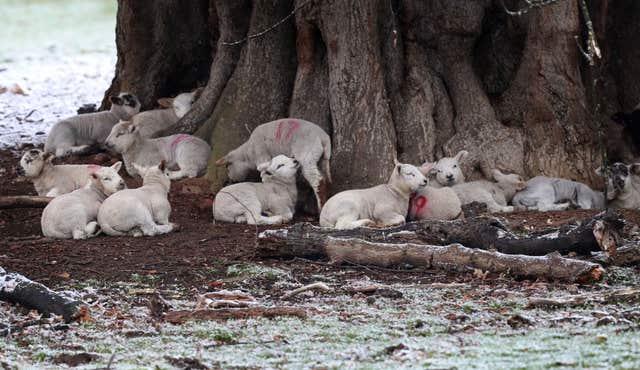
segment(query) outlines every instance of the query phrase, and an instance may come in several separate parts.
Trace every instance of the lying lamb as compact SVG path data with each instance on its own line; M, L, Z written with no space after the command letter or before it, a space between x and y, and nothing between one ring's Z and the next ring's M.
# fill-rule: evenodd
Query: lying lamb
M435 176L436 181L430 184L430 186L437 188L448 186L452 186L466 182L460 166L460 161L468 156L469 152L462 150L453 157L446 157L442 158L436 162L431 163L427 162L423 163L423 167L427 166L431 168L430 172L427 174L430 176Z
M322 209L320 216L320 225L324 227L334 227L338 229L349 229L377 224L381 226L390 226L404 223L407 213L411 194L427 184L426 178L415 166L408 164L402 164L397 162L389 179L388 183L365 189L343 191L330 198Z
M136 165L140 167L156 166L160 161L164 160L170 168L178 166L180 170L170 171L170 179L174 180L186 177L193 178L204 173L210 153L210 146L200 138L185 134L180 134L154 139L144 138L139 134L137 126L129 121L123 121L114 126L105 143L108 148L122 154L127 172L132 176L137 175Z
M122 163L118 162L116 168L103 167L91 173L90 179L84 187L67 194L62 195L52 200L45 208L42 214L41 221L42 232L46 237L66 239L67 238L84 239L96 236L100 230L96 221L100 206L107 197L125 188L124 181L117 173Z
M136 96L124 92L116 96L111 96L110 100L112 104L110 111L105 111L75 116L60 121L53 126L47 138L45 145L45 151L53 153L58 157L74 154L83 154L94 145L102 145L113 127L121 120L128 120L140 111L141 106Z
M297 196L296 177L299 166L298 161L282 155L278 155L268 162L259 165L258 169L261 173L262 183L252 183L248 182L235 184L225 187L216 194L213 209L214 219L219 221L254 224L278 224L288 222L293 218L295 204Z
M152 236L171 232L177 225L169 222L171 207L167 198L170 187L169 171L165 168L165 164L163 160L159 165L151 167L141 167L134 165L143 178L143 184L140 188L122 190L107 198L103 203L98 212L98 222L103 232L112 236L130 235L137 237L144 235Z
M37 193L41 196L55 197L84 187L90 179L92 173L100 170L110 168L96 165L54 165L50 162L56 157L53 154L36 149L25 151L20 162L20 168L24 173L33 183ZM110 167L116 176L123 162L118 162Z
M527 188L515 194L512 201L513 206L517 209L545 211L556 210L565 210L572 204L583 209L604 208L605 204L604 197L601 192L596 192L586 185L578 182L559 178L552 178L544 176L537 176L527 181Z
M458 196L452 188L448 187L437 188L429 185L419 189L412 195L409 208L409 220L450 220L458 218L462 213L461 202ZM418 168L426 176L430 173L435 163L429 163Z
M512 212L515 208L507 205L511 200L516 192L526 188L526 184L520 176L516 174L510 174L506 175L495 168L491 171L496 182L492 182L485 180L474 181L456 185L452 187L460 199L463 205L468 204L475 201L486 204L489 212Z
M618 162L604 168L600 167L595 172L600 176L606 177L607 197L610 207L615 208L640 209L640 163L636 163L629 165Z
M320 188L331 182L330 168L331 146L330 137L318 126L310 122L299 119L282 119L263 124L255 128L247 141L218 160L216 164L220 166L226 165L229 179L234 182L244 181L259 164L267 162L272 158L278 155L284 155L295 158L300 161L302 174L313 190L320 210L326 194ZM318 161L321 161L320 167L322 171L318 169Z
M157 101L162 107L167 109L158 109L137 113L131 120L138 128L141 137L148 138L157 137L159 133L171 127L190 110L193 103L198 97L202 90L202 87L191 92L179 94L174 98L162 98Z

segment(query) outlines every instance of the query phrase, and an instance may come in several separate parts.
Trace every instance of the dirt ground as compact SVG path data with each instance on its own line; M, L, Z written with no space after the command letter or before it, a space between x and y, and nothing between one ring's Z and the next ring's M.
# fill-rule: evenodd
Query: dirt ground
M171 220L181 226L179 232L152 238L108 237L102 236L85 241L51 240L40 236L40 209L0 210L0 267L23 274L56 289L70 290L91 304L93 321L60 329L60 322L30 326L0 344L0 362L10 368L56 368L59 363L93 367L107 364L116 353L115 368L244 368L336 368L346 366L358 368L414 367L466 368L482 357L485 361L480 368L539 368L548 367L637 368L640 364L640 340L637 335L640 319L637 301L612 305L592 305L554 310L527 310L526 299L533 295L550 296L599 293L608 289L635 287L640 280L639 268L612 269L600 284L584 286L540 281L519 281L499 276L419 270L392 270L362 266L333 266L321 261L291 260L260 260L254 256L257 228L244 225L212 224L211 195L206 181L199 179L173 182L170 198L173 210ZM148 291L159 291L177 308L192 308L197 295L217 289L238 289L248 292L266 305L291 304L319 312L306 320L287 318L276 319L232 320L225 323L195 323L178 326L152 321L148 307ZM510 227L523 231L539 230L593 216L597 211L577 210L558 212L521 212L503 215ZM0 195L35 194L32 184L15 175L18 152L0 151ZM315 281L325 281L333 291L319 296L313 293L282 302L284 292ZM19 307L1 303L0 326L26 322L35 315ZM67 163L112 164L118 159L104 153L66 159ZM366 284L382 287L372 294L353 293L349 286ZM623 212L632 230L640 221L640 212ZM129 187L140 186L140 180L124 176ZM578 346L581 350L569 355L572 346ZM297 221L310 221L310 217L300 217ZM506 354L504 347L515 348Z

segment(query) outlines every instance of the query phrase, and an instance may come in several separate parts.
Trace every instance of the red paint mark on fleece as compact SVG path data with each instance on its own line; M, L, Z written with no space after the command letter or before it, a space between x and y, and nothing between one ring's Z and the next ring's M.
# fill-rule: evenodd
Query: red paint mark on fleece
M417 195L419 196L413 196L410 201L410 216L414 216L418 214L423 210L426 208L428 201L426 197L422 195Z
M176 134L178 135L174 135L174 137L171 141L170 144L170 148L171 150L175 150L178 144L179 144L191 136L187 134Z
M92 164L85 166L88 168L86 169L93 170L97 170L101 169L101 166L93 164Z
M275 137L278 142L281 142L283 133L286 130L284 137L285 141L288 141L296 130L300 127L300 123L296 121L292 120L284 121L284 120L279 122Z

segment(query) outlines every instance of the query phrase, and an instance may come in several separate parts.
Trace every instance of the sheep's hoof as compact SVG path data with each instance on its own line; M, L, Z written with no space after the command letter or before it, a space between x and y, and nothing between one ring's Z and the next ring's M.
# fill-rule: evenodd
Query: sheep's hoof
M171 228L172 227L171 231L175 232L179 232L181 230L181 226L179 224L175 223L170 223Z

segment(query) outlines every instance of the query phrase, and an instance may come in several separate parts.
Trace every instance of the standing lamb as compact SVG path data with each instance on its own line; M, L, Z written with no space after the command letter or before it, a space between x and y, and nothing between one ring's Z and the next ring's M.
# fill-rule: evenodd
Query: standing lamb
M55 157L53 154L36 149L25 151L20 162L20 168L24 173L33 183L37 193L41 196L56 197L84 187L90 179L92 173L98 170L110 168L96 165L53 165L52 161ZM118 162L110 167L117 174L123 162Z
M475 201L486 204L489 212L511 212L514 210L513 206L508 206L508 202L510 202L516 192L525 189L526 185L521 176L514 174L506 175L494 168L491 172L496 182L492 182L485 180L472 181L456 185L452 187L460 199L463 205L468 204Z
M604 195L600 192L596 192L586 185L582 183L565 179L542 176L537 176L527 181L527 188L515 194L512 201L513 206L518 209L545 211L556 210L565 210L572 204L582 209L604 208L605 204Z
M438 188L428 185L417 190L411 197L409 209L409 220L451 220L460 217L462 213L461 202L458 196L451 187L446 187ZM426 176L430 173L435 163L428 163L418 168Z
M302 175L313 189L319 210L327 196L325 188L331 181L330 167L331 149L330 137L320 127L313 123L299 119L287 118L265 123L255 128L246 142L218 160L216 164L220 166L226 165L229 179L234 182L244 181L259 164L267 162L277 155L285 155L296 159L300 161ZM317 167L320 160L320 166L321 170Z
M143 184L140 188L122 190L107 198L103 203L98 212L98 222L103 232L112 236L131 235L138 237L143 235L152 236L171 232L177 225L170 223L169 218L171 211L171 207L167 198L170 187L170 173L165 167L164 160L159 165L151 167L136 167L143 178Z
M387 184L380 185L365 189L343 191L330 198L322 209L320 216L320 225L324 227L333 227L339 229L349 229L376 224L383 226L399 225L405 222L411 194L427 184L427 180L421 172L415 166L408 164L402 164L397 162Z
M451 186L466 182L460 166L460 161L467 157L469 153L465 150L462 150L453 157L444 157L433 163L425 162L422 167L429 166L431 169L428 175L431 176L435 176L435 181L429 185L436 188Z
M606 177L607 195L608 204L613 208L640 209L640 163L636 163L629 165L618 162L604 168L600 167L595 172L600 176Z
M136 96L125 92L115 96L111 96L110 100L112 104L110 110L95 113L83 114L65 119L55 124L50 131L45 144L44 151L54 153L57 157L61 157L73 154L82 154L95 145L102 145L114 126L121 120L128 120L140 111L141 105Z
M278 155L268 162L259 165L258 169L261 173L262 183L239 183L228 186L219 191L216 195L213 207L214 219L219 221L254 224L278 224L288 222L293 218L295 204L297 196L296 176L299 166L298 161L283 155Z
M168 109L156 109L139 113L134 116L131 120L138 128L141 137L148 138L157 137L159 133L171 127L190 110L193 103L201 93L202 87L191 92L178 94L175 98L162 98L157 101L162 107Z
M174 180L186 177L196 177L204 173L210 153L210 146L200 138L185 134L180 134L159 138L151 139L142 137L139 133L136 125L129 121L123 121L114 126L105 143L108 148L122 154L127 172L132 176L139 174L136 166L141 167L154 166L164 160L169 168L179 167L179 169L170 172L170 179Z
M69 238L78 239L85 239L95 236L100 232L96 221L100 205L109 196L125 188L123 180L117 173L121 164L119 161L116 168L103 167L91 173L90 178L85 187L60 196L52 200L44 209L41 219L42 234L47 237L65 239Z

